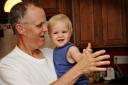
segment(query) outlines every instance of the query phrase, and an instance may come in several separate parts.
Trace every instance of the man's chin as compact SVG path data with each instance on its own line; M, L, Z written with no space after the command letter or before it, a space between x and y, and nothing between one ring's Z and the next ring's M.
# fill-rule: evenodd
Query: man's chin
M45 44L46 43L41 43L43 44L40 44L39 48L43 48Z

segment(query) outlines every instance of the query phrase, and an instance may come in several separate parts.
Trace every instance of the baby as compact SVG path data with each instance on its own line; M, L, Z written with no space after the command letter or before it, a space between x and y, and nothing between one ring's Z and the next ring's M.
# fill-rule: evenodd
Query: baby
M59 15L56 15L50 18L48 22L48 31L49 35L53 42L56 46L56 48L54 48L53 59L54 64L55 68L58 78L60 77L71 68L72 68L73 65L75 65L81 56L82 53L79 51L78 47L76 47L72 42L71 44L70 40L72 33L72 24L70 20L66 15L62 14L57 14ZM75 83L75 85L86 85L88 84L88 80L86 76L84 75L82 75ZM88 56L91 52L92 53L91 45L89 42L87 47L87 49L86 47L84 54L85 52Z

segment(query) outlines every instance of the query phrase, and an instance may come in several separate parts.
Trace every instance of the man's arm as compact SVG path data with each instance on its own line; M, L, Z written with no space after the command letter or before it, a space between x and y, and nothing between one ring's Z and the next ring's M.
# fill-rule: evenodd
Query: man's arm
M91 72L98 71L106 71L106 68L102 67L97 67L99 66L106 65L110 64L110 61L104 61L102 60L107 59L111 57L108 55L103 55L105 52L105 50L101 50L96 52L95 52L89 55L82 54L82 56L79 60L77 64L73 67L60 78L51 84L52 85L70 85L80 76L85 73L87 73L87 74Z

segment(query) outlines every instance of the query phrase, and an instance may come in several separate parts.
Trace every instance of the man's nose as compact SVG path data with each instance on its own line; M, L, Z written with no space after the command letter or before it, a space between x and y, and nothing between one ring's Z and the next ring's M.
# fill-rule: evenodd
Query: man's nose
M42 32L47 32L48 30L47 25L44 24L42 27Z
M46 32L48 31L47 25L46 27L43 27L43 31Z

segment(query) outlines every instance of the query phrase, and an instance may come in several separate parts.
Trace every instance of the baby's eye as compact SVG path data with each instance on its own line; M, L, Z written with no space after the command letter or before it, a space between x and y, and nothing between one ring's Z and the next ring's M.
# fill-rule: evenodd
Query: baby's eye
M62 33L67 33L67 31L63 31Z
M55 32L52 34L57 34L59 32Z

